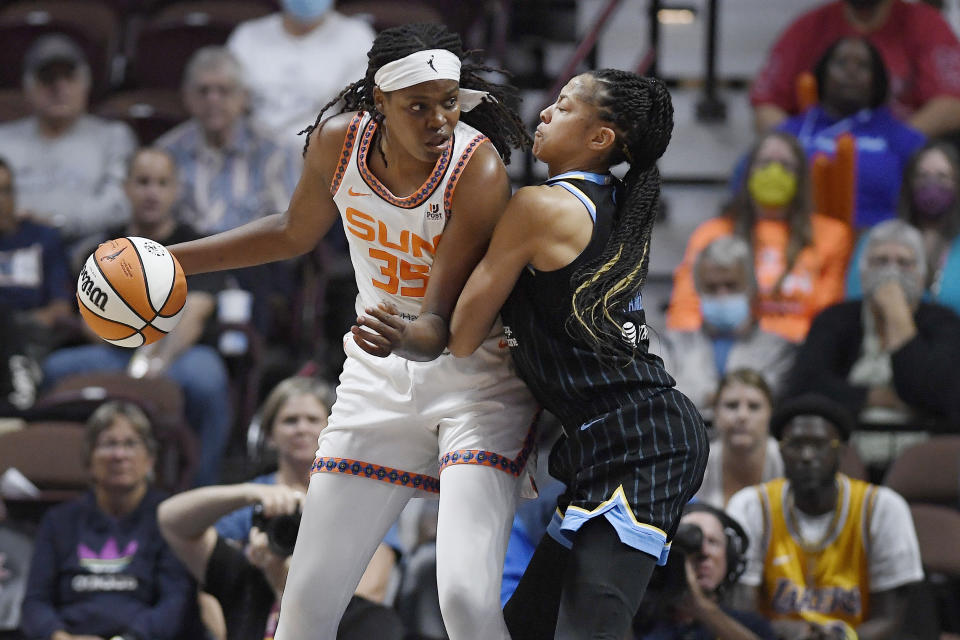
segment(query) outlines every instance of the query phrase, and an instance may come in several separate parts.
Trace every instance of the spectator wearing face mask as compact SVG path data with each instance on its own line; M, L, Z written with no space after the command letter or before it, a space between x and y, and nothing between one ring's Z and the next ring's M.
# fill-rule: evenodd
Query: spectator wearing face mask
M866 237L864 250L858 264L864 299L839 303L823 311L814 321L806 340L799 350L788 390L790 394L808 392L820 393L839 401L857 416L865 409L874 407L917 412L943 418L956 416L957 363L960 358L960 316L942 305L921 301L928 265L922 234L902 220L890 220L872 228Z
M754 109L756 129L760 132L769 131L799 111L795 81L801 73L810 70L831 44L844 37L864 37L879 50L890 76L891 109L894 115L929 137L960 129L960 43L939 11L925 3L902 0L832 0L799 16L787 27L774 44L751 89L750 98Z
M719 381L727 372L742 368L751 368L763 372L767 385L777 394L793 362L794 345L788 339L760 328L756 314L757 288L750 246L743 238L727 235L713 240L696 257L693 270L695 287L703 320L700 329L688 331L667 331L662 355L667 370L675 379L679 390L693 400L702 414L708 418L712 414L715 396Z
M280 12L240 24L230 37L227 46L242 66L250 97L253 121L262 134L282 146L301 151L305 141L297 133L314 122L316 115L329 102L337 98L341 88L364 76L367 66L366 52L372 44L375 36L373 29L363 20L346 16L333 9L333 0L282 0Z
M925 299L948 307L960 314L960 201L957 196L960 182L960 158L955 147L942 141L931 141L917 152L906 167L900 195L899 212L901 219L917 228L922 235L926 258ZM847 275L847 299L861 298L863 292L859 269L850 268ZM856 265L865 244L861 241L852 264Z
M757 285L754 314L763 330L777 334L793 342L802 341L812 319L820 310L842 298L844 273L852 244L851 231L843 223L812 211L809 196L809 176L805 154L794 135L775 131L762 137L746 158L747 176L722 215L704 222L692 233L683 260L674 273L674 286L667 315L667 328L676 331L697 331L703 326L703 313L694 280L694 263L700 251L718 237L732 234L743 239L750 246Z

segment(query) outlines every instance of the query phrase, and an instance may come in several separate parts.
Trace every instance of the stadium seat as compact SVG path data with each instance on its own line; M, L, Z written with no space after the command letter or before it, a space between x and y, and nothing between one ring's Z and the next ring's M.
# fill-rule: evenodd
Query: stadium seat
M150 145L161 135L187 119L189 115L184 108L180 92L173 89L137 89L115 93L108 96L94 107L93 112L101 117L125 121L135 131L141 145Z
M181 85L184 68L191 55L202 46L224 44L233 30L239 23L271 13L271 8L258 0L239 0L235 2L227 2L223 0L202 0L193 2L181 2L161 8L157 13L146 19L131 38L130 63L128 78L135 86L143 88L177 88Z
M21 89L17 88L15 89L0 89L0 123L25 117L31 113L31 108Z
M885 475L884 484L896 491L911 503L926 503L956 507L960 505L960 436L952 435L942 435L905 449L893 462Z
M852 478L867 481L869 474L855 447L849 446L845 447L840 462L840 472Z
M89 484L86 462L83 458L83 423L74 421L40 421L28 423L24 428L3 433L0 437L0 475L14 467L42 491L39 500L55 501L69 498L85 490Z
M348 0L340 2L337 6L337 10L346 15L366 18L376 31L398 26L407 23L444 23L443 16L434 8L423 2L408 0Z
M103 402L109 400L124 400L133 402L142 408L151 420L159 447L156 465L157 474L156 485L168 491L178 491L190 487L196 467L199 447L195 436L185 420L183 394L177 383L167 377L143 378L137 379L118 372L96 372L73 375L62 379L53 388L38 399L32 411L35 418L83 421Z
M119 23L113 11L103 3L90 1L79 2L67 0L31 0L14 3L0 10L0 41L3 45L0 49L0 87L20 87L22 80L23 56L36 38L44 34L56 32L63 33L75 39L87 57L92 72L92 95L96 96L104 94L111 84L114 57L119 49Z

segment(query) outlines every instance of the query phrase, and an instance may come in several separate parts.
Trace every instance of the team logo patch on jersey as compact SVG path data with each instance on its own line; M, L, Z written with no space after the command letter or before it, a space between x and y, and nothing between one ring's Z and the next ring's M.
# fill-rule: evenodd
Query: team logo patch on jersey
M443 216L440 210L439 204L429 204L426 216L427 220L441 220Z

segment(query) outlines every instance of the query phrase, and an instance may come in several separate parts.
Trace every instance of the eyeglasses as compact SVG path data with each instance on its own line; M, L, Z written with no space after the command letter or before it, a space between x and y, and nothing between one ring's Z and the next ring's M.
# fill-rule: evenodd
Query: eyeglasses
M95 447L95 451L99 453L126 452L133 453L145 447L142 441L134 439L126 440L108 440L96 443Z
M812 450L814 454L823 454L835 449L839 448L841 443L839 439L824 440L820 439L791 438L780 441L780 448L782 453L790 455L797 456L801 454L808 448Z

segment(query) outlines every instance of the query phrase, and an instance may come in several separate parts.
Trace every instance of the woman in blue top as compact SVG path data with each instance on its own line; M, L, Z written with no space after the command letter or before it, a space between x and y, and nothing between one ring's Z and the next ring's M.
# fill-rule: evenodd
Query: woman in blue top
M817 152L835 153L837 136L848 132L854 136L856 143L856 189L854 226L858 229L866 228L884 220L895 217L901 176L910 156L925 142L922 134L896 119L885 105L888 97L888 75L879 52L868 41L858 38L842 38L828 48L814 69L820 102L805 112L784 122L778 129L795 134L810 158Z
M919 150L908 164L903 177L899 213L902 219L919 229L923 235L928 262L926 290L927 299L948 307L960 314L960 202L957 197L960 186L960 157L952 145L942 141L931 141ZM846 298L860 298L862 294L859 270L852 265L847 274ZM858 257L854 257L850 264L856 266ZM857 256L863 247L857 246Z

